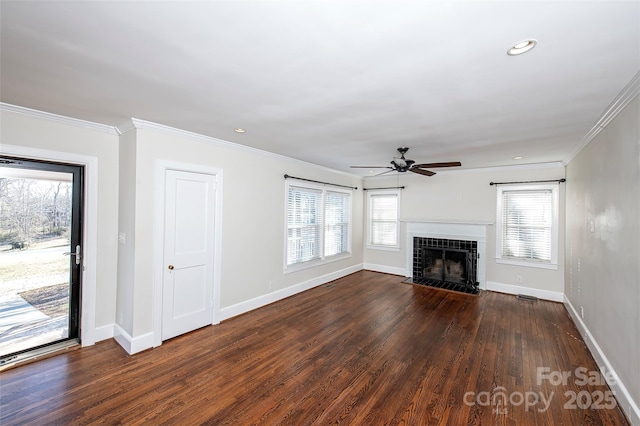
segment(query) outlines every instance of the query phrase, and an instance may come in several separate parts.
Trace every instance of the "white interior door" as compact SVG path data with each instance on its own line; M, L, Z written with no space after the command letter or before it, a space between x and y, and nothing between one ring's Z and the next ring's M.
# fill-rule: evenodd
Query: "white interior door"
M215 220L215 203L216 179L215 175L204 174L172 170L167 170L165 176L164 268L162 300L162 341L213 323L214 252Z

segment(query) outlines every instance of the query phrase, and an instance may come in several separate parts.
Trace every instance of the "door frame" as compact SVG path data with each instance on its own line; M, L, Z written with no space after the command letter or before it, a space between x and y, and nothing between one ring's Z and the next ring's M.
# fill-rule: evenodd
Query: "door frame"
M187 163L160 160L156 162L156 187L155 226L153 296L153 346L158 348L162 343L162 307L164 266L164 248L166 172L170 170L210 175L215 176L216 188L215 192L214 223L213 296L213 319L212 324L218 324L221 319L221 306L220 302L221 286L221 264L222 230L223 170L219 168Z
M98 158L92 156L27 147L2 144L2 153L8 155L30 159L75 164L84 167L84 214L82 228L82 242L83 252L81 288L79 336L81 346L92 346L98 339L102 340L103 336L97 336L95 321L96 311L97 259L97 245L98 179Z

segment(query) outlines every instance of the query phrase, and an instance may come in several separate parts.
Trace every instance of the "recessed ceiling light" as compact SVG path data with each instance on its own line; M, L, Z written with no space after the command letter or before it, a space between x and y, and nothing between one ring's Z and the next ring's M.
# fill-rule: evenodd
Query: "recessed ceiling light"
M519 55L527 52L534 48L537 44L537 41L534 39L528 39L517 43L507 51L507 54L511 56Z
M237 133L245 133L246 131L245 129L241 128L236 128L233 130Z
M524 157L520 156L516 156L512 158L515 160L520 160Z

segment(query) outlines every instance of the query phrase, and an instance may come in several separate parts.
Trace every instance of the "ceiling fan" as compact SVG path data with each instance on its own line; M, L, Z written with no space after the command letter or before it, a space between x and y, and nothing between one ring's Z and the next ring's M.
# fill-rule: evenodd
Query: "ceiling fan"
M401 154L401 157L394 157L392 161L390 162L391 166L351 166L351 168L384 168L391 169L377 175L380 175L395 171L402 173L408 171L427 176L431 176L437 173L426 169L429 168L452 167L461 166L461 162L447 162L431 163L415 164L415 160L405 159L405 153L410 149L407 147L400 147L396 150Z

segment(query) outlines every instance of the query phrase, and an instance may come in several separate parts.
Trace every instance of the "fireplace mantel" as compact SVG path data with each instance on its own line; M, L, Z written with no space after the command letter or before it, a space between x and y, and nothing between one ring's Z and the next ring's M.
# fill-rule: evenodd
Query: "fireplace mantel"
M475 225L485 225L483 226L493 225L493 222L489 221L475 220L470 221L468 220L459 220L461 221L456 220L446 219L442 220L434 219L402 219L401 222L406 223L421 223L444 224L452 224Z
M402 222L406 223L406 275L410 277L413 273L413 241L414 237L452 239L472 241L477 241L478 245L478 266L477 277L480 289L486 289L486 265L487 253L486 249L487 231L487 226L492 225L492 222L484 221L423 220L403 220Z

